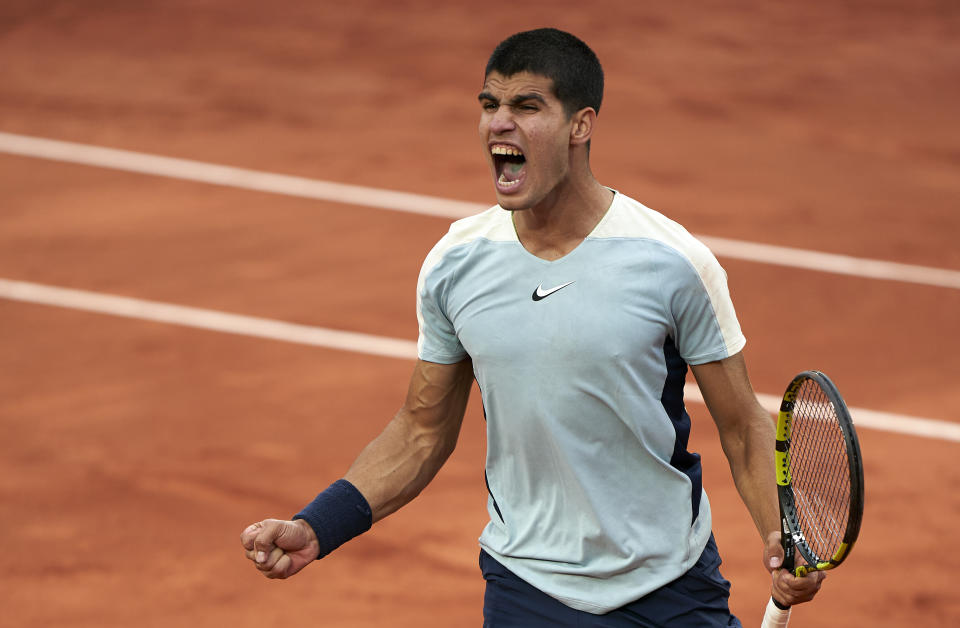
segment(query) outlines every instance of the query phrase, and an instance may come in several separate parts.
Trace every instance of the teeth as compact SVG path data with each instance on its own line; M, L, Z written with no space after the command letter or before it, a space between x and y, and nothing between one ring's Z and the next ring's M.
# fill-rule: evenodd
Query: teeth
M491 152L493 155L514 156L518 157L524 155L521 151L513 147L504 145L496 145L491 148Z
M510 187L518 184L519 180L512 181L508 181L505 177L505 175L501 174L498 180L498 184L504 187Z

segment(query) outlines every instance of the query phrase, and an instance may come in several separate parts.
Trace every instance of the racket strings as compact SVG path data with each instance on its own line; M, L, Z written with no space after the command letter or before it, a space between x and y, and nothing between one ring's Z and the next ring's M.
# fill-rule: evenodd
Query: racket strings
M791 471L799 528L804 531L807 545L813 552L815 562L827 561L837 552L844 538L850 514L850 480L848 470L849 462L845 439L833 404L816 382L809 380L804 382L797 394L793 412L793 428L791 438Z

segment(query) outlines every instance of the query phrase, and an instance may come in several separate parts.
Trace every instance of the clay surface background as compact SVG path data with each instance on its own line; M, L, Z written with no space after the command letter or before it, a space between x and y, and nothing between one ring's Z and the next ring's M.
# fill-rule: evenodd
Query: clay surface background
M281 2L178 0L159 2L5 0L0 6L0 131L482 204L495 202L476 132L483 64L496 42L516 31L547 24L567 29L589 42L605 65L607 90L591 158L597 178L679 221L695 234L960 271L960 124L960 5L948 1L744 2L531 2L500 4L419 1ZM2 626L63 627L480 626L483 589L475 542L485 522L484 424L475 392L456 453L420 498L366 535L287 582L266 581L243 558L238 536L246 524L269 516L288 517L343 471L401 403L412 361L4 299L0 298L0 515L3 525ZM451 219L9 154L0 151L0 278L415 341L414 288L420 263ZM818 367L831 375L854 407L957 423L960 400L960 289L829 273L720 255L748 341L746 352L755 389L775 396L799 370ZM863 534L848 563L831 575L815 604L796 608L794 625L811 625L826 615L834 626L956 626L960 602L951 572L958 561L960 442L864 428L860 431L868 482ZM769 588L757 533L737 496L705 407L691 402L694 448L701 453L733 608L747 626L758 625Z

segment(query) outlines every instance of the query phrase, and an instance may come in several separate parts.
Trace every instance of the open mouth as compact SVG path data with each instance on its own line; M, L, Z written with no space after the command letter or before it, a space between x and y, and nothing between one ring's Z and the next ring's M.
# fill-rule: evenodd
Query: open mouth
M517 185L522 179L526 160L522 152L517 148L513 146L502 144L496 144L491 147L491 153L493 157L498 187L505 190Z

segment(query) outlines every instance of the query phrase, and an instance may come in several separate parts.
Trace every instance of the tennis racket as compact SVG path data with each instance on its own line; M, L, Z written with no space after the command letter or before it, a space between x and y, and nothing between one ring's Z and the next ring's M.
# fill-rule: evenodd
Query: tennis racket
M862 520L864 499L864 475L858 439L848 410L835 385L824 373L806 370L792 380L783 396L776 428L776 474L779 497L784 558L782 567L801 577L813 571L834 569L847 558L858 536ZM788 623L791 609L770 598L761 628L784 628Z

